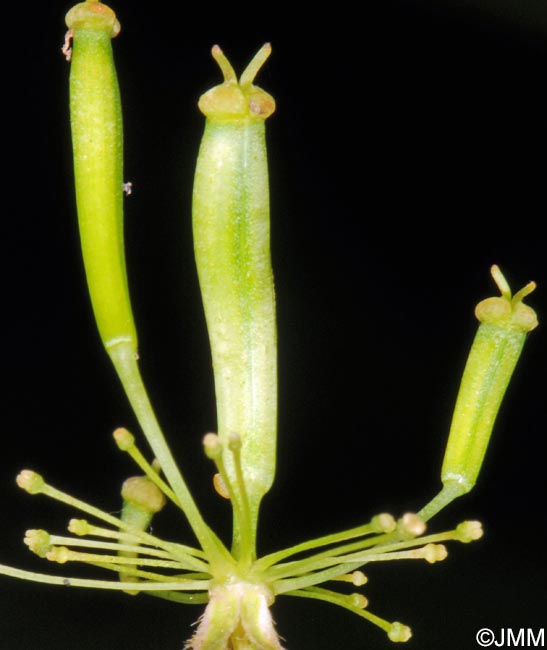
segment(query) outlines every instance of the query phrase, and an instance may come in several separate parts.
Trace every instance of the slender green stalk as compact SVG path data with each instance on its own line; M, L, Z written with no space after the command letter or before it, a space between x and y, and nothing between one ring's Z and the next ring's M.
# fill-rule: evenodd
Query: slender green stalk
M138 366L137 360L129 345L120 342L110 350L110 355L120 378L126 394L142 429L177 499L201 545L213 564L217 562L223 565L231 561L231 557L222 543L204 521L166 442L151 406Z
M0 565L0 574L29 581L62 586L69 587L82 587L120 591L125 591L131 589L137 591L185 591L202 590L207 587L207 581L167 582L143 582L127 583L116 581L97 580L93 579L71 578L38 573L19 569L4 565Z
M322 588L309 588L311 589L297 590L287 593L287 595L321 600L340 606L366 619L387 632L391 641L398 642L404 642L409 640L412 634L409 627L398 622L391 623L367 611L367 610L353 604L350 598Z

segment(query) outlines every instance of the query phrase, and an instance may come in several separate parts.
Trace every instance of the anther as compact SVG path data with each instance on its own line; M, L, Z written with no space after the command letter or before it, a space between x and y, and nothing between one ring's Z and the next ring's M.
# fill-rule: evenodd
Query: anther
M50 561L56 562L60 564L64 564L71 559L71 551L67 547L63 546L53 547L47 552L45 557Z
M483 530L481 522L475 520L473 521L465 521L458 525L455 531L455 539L463 543L468 543L480 539L483 535Z
M230 494L225 482L220 473L216 472L213 477L213 485L216 492L222 497L226 499L231 499Z
M40 557L45 558L47 554L51 549L50 536L45 530L40 530L32 529L26 531L25 535L24 542L32 552Z
M393 642L406 642L411 638L412 634L411 628L399 622L393 622L390 626L388 633L388 638Z
M351 575L353 579L352 584L357 587L362 586L368 582L368 579L366 575L361 571L354 571Z
M375 532L381 533L385 533L392 532L396 529L397 525L396 521L392 515L387 513L381 513L381 514L374 516L371 521L371 524Z
M135 438L126 428L120 427L113 432L113 436L116 443L119 449L123 451L127 451L133 447L135 443Z
M242 442L240 434L235 433L231 433L228 437L228 447L232 453L236 453L240 451L242 446Z
M349 603L354 607L361 609L365 609L368 605L368 600L363 594L357 593L353 593L348 596Z
M42 492L45 484L43 477L37 473L31 470L22 470L16 478L17 485L22 489L33 495L38 494Z
M73 518L69 522L68 531L76 535L80 536L84 536L89 534L90 529L90 525L86 520Z
M446 547L442 544L434 544L430 543L423 547L423 557L428 563L433 564L439 561L445 560L448 554Z
M409 535L412 537L417 537L423 534L426 529L426 525L424 521L417 515L413 513L406 513L399 521L398 523L401 533Z
M222 453L222 444L218 435L214 433L207 433L203 439L203 444L205 453L208 458L212 460L215 460L221 457Z
M335 578L335 580L350 583L355 586L358 587L362 586L368 582L368 579L365 574L361 571L354 571L354 572L347 574L342 575Z

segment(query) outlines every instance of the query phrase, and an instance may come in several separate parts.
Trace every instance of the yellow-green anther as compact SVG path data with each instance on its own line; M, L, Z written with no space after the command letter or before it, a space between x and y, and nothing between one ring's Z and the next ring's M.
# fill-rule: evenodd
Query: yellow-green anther
M483 535L483 530L481 522L473 520L471 521L465 521L458 525L455 532L455 539L463 543L468 543L480 539Z
M16 483L20 488L33 495L42 493L45 485L45 481L41 475L31 470L22 470L16 478Z
M455 407L441 472L443 490L418 514L427 520L454 499L470 491L474 486L481 468L494 425L501 403L522 350L527 334L538 325L537 315L533 309L521 301L537 287L532 281L513 296L506 280L498 267L494 265L490 270L502 296L487 298L476 305L475 314L480 323L466 363Z
M412 637L412 633L411 628L399 622L394 622L389 625L387 633L389 639L393 642L406 642Z
M135 446L135 439L133 435L126 429L122 427L118 427L113 433L113 437L118 447L121 451L127 451Z
M66 23L73 41L70 78L70 108L77 206L81 243L88 285L94 313L101 338L108 351L118 343L125 342L136 352L137 340L127 284L123 238L123 142L121 104L110 39L118 34L120 27L113 10L96 0L88 0L73 7L66 15Z
M80 536L84 536L89 534L90 526L86 520L82 520L74 518L69 521L68 531L74 534Z
M243 536L253 544L260 500L272 485L275 469L277 405L277 366L274 287L270 256L269 196L267 158L265 139L265 120L275 109L274 98L252 83L255 75L270 53L270 45L265 45L251 62L238 83L234 70L217 45L211 51L224 75L224 83L211 89L200 98L199 107L207 119L196 168L193 199L193 225L195 254L212 352L217 406L218 434L223 446L224 463L232 486L238 485L234 457L229 451L229 436L235 432L242 437L241 462L251 516L251 530L240 535L241 522L235 521L235 547Z
M50 535L47 531L32 529L26 531L24 542L28 547L29 549L40 557L45 558L47 554L51 549Z

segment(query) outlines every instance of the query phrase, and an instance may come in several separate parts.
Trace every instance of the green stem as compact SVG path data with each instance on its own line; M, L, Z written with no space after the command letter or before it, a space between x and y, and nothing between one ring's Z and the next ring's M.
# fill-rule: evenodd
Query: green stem
M437 514L454 500L459 497L465 494L466 490L458 481L447 481L440 492L426 505L419 511L418 516L425 521L429 520Z
M187 518L190 525L212 565L216 563L225 564L232 561L230 554L219 539L207 525L204 520L173 457L160 428L150 402L139 370L137 360L130 344L120 343L107 350L110 356L120 379L133 410L156 458L159 462L162 470L175 494L182 510Z

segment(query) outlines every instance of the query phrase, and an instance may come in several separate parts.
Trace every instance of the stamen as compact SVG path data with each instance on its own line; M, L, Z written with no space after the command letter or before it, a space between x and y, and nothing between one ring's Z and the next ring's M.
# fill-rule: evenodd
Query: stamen
M16 578L42 583L65 586L105 589L120 591L125 591L131 588L141 591L154 592L187 591L199 591L208 590L211 582L208 580L177 582L178 581L166 582L138 582L133 584L114 581L109 581L90 579L72 578L39 573L18 569L5 565L0 565L0 574Z
M126 543L130 543L139 544L143 539L142 531L135 531L131 533L107 529L89 524L86 520L75 519L71 519L67 528L72 533L79 536L92 536L119 540ZM164 543L163 545L157 544L156 546L167 549L172 547L170 543ZM148 535L144 533L145 538ZM189 547L186 548L194 551Z
M138 544L129 544L110 542L103 542L96 540L91 540L52 535L48 535L48 541L50 546L57 546L62 545L85 548L116 551L120 550L126 552L137 552L152 557L170 560L173 560L173 556L169 553L158 549L152 548ZM45 533L45 531L27 531L27 535L34 532Z
M410 627L398 622L390 622L375 615L359 606L361 604L354 598L354 594L347 596L325 589L317 587L311 587L309 588L287 592L287 595L321 600L333 604L340 606L358 615L384 630L387 634L389 639L394 642L406 642L411 638L412 634Z
M52 544L50 535L44 530L35 530L31 529L26 531L25 535L24 542L32 552L40 557L45 558L50 549Z
M31 470L22 470L16 478L16 482L19 487L32 495L39 494L43 492L45 484L43 477L37 473Z
M269 567L264 576L273 583L275 594L301 589L339 578L369 562L405 559L424 559L431 563L443 560L447 555L446 547L438 542L454 540L459 541L478 539L482 530L478 522L465 522L458 529L414 539L403 539L386 535L355 543L344 545L299 561L283 563ZM372 541L372 549L362 547ZM347 553L350 549L356 552Z
M395 551L388 548L384 551L376 552L370 551L366 552L361 555L357 554L338 557L336 561L345 563L356 562L366 563L373 562L398 560L413 559L424 559L431 564L445 559L448 555L446 547L441 544L427 544L427 545L409 550L403 551Z
M370 525L374 530L374 532L380 533L386 533L393 532L396 528L396 522L394 518L391 514L386 513L382 513L375 516L371 519Z
M395 532L376 536L330 549L301 560L273 565L268 573L274 580L291 575L295 576L301 573L307 573L332 565L351 562L356 564L353 568L357 568L369 560L361 558L368 557L367 553L377 553L379 548L394 550L416 545L417 543L414 539L425 531L426 527L425 522L417 515L413 513L406 513L397 523ZM453 539L453 534L451 530L449 539ZM285 552L281 552L274 555L278 557ZM310 544L299 545L302 547L311 546ZM262 568L260 560L256 565ZM354 555L346 555L353 551ZM336 536L329 536L331 540ZM365 551L370 547L371 551ZM445 535L442 539L446 539Z
M219 479L217 479L217 483L221 480L223 484L223 488L228 495L228 498L232 498L231 496L234 492L228 475L225 466L223 459L223 446L218 435L214 433L207 433L203 439L204 452L209 459L213 461L218 471ZM241 506L236 498L233 502L234 512Z
M53 499L87 513L115 527L125 529L129 528L123 521L99 509L69 495L51 486L45 482L42 476L31 470L24 470L17 476L17 484L31 495L43 494Z
M71 519L67 528L72 533L79 536L92 536L112 539L116 539L121 541L137 543L141 542L143 538L143 531L123 532L116 530L112 530L92 525L87 521L82 519ZM170 548L171 544L167 543L162 548ZM144 533L145 538L148 535Z
M465 521L458 525L455 531L455 539L463 543L468 543L480 539L483 535L483 530L481 522L477 521Z
M419 515L412 513L407 513L397 522L398 530L402 537L417 537L423 535L426 529L426 523Z
M368 606L369 602L367 598L362 594L358 593L354 593L349 595L349 601L352 606L360 609L364 609Z
M393 642L406 642L411 638L412 634L411 628L399 622L394 622L390 625L390 629L388 631L388 638Z
M115 429L113 433L113 437L118 447L122 451L127 451L135 446L135 439L134 435L129 432L126 428L120 427Z
M240 537L242 546L241 551L242 559L249 564L254 558L254 553L251 545L248 544L251 538L251 528L252 530L250 508L248 494L243 473L241 454L242 441L240 435L236 433L231 433L228 438L228 446L233 456L239 498L241 506Z
M390 533L396 530L397 524L391 514L383 513L373 517L370 522L364 525L341 532L324 536L305 542L299 544L263 557L256 562L255 566L261 570L264 570L278 563L282 560L296 554L323 546L326 546L358 537L363 537L377 533ZM366 545L374 545L388 536L383 536L380 538L376 537L366 542ZM322 556L331 553L327 550Z
M392 559L396 559L394 552L415 547L419 544L422 547L429 544L433 544L438 545L439 542L452 541L460 541L466 543L479 539L482 535L482 527L479 522L463 522L457 529L414 539L400 541L396 540L386 543L380 543L370 549L365 549L349 554L344 555L338 554L332 558L340 562L357 562L360 560L362 564L372 560L370 558L381 553ZM347 546L333 550L339 553L342 550L347 550Z
M334 580L338 577L365 563L361 560L354 562L341 563L336 560L333 562L324 562L328 567L321 570L316 570L312 573L305 573L302 575L294 575L284 578L271 580L272 589L276 595L283 594L307 588L310 588L328 581ZM329 566L330 564L335 566Z
M213 477L213 485L217 493L222 497L228 500L231 498L227 487L221 475L217 472Z
M198 574L184 574L175 576L171 575L170 576L156 573L157 572L146 571L132 567L126 566L124 569L124 576L132 576L138 579L142 579L154 582L171 582L175 579L179 580L183 580ZM106 563L98 562L89 563L89 565L118 573L120 572L120 567ZM130 595L135 595L140 592L136 590L123 590ZM203 579L207 579L205 575L203 575ZM130 582L130 580L125 580L125 582Z
M218 435L214 433L207 433L203 439L204 450L207 457L214 462L223 485L232 502L234 517L238 524L240 532L240 539L244 542L250 542L251 535L245 533L251 530L249 503L243 475L241 460L241 440L239 434L230 434L228 441L228 447L233 456L236 475L236 486L232 485L225 466L223 456L223 445ZM254 558L253 550L252 545L244 544L244 548L240 548L241 558L246 564L250 564Z
M45 556L49 561L56 562L60 564L63 564L72 559L74 559L69 556L70 552L67 547L52 547Z
M84 536L92 534L90 531L93 527L85 520L79 520L74 518L69 521L68 530L73 533L80 536ZM107 529L102 529L106 532L108 532L108 537L121 534L116 531L107 531Z
M171 544L142 531L138 531L120 519L69 495L47 484L39 474L30 470L24 470L17 476L17 484L31 494L42 494L89 514L113 526L134 535L138 540L153 546L165 549L173 555L176 559L186 563L189 568L200 570L207 566L195 558L188 556L182 545ZM200 552L195 550L194 554Z
M151 466L136 445L134 436L125 428L121 427L112 432L114 439L119 449L127 453L146 475L148 479L152 481L166 497L170 499L177 507L181 508L180 501L170 487L159 475L159 463L156 458L153 462Z
M206 456L215 462L222 457L222 444L218 435L215 433L210 432L205 435L202 442Z
M62 564L68 561L74 561L88 563L95 563L100 562L112 565L128 565L158 567L170 569L184 570L186 567L180 563L173 560L166 560L136 557L122 557L115 555L109 555L85 553L74 551L65 546L55 546L46 554L46 558L51 561L57 562Z
M424 558L428 563L433 564L439 561L443 561L448 556L448 552L446 546L439 544L427 544L423 549Z
M368 578L363 572L359 571L354 571L351 573L338 576L333 579L337 581L347 582L352 584L357 587L362 586L368 582Z
M197 558L205 558L203 551L187 546L175 543L167 542L142 531L137 531L133 529L128 529L132 532L121 532L116 530L112 530L90 525L87 521L83 520L72 519L69 523L68 530L77 535L87 535L112 539L116 539L128 543L143 543L148 545L140 548L147 550L149 546L163 549L171 556L181 562L185 561L194 565L189 567L199 571L208 570L208 563Z

